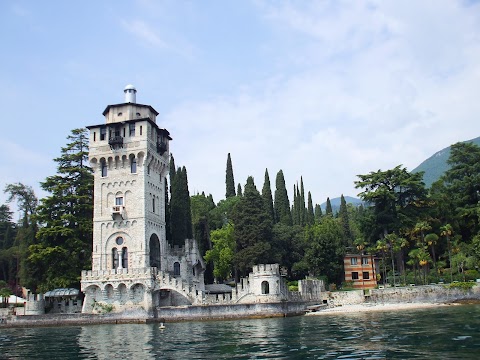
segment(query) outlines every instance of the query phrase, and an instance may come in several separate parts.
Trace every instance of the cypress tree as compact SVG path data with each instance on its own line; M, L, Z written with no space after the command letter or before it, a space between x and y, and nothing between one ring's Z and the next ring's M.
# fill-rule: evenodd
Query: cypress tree
M292 219L293 225L300 225L299 209L299 205L298 204L299 200L298 185L297 187L294 183L293 192L293 196L292 215Z
M188 186L188 180L187 171L185 165L182 168L182 193L184 205L184 213L186 230L187 238L192 240L193 236L192 222L191 205L191 201Z
M165 204L165 221L166 237L167 241L171 241L171 226L170 221L171 223L170 212L170 207L168 183L166 176L164 179L165 199L164 198Z
M305 205L305 197L303 181L303 177L301 177L300 187L299 202L299 211L300 225L303 226L306 224L306 213L307 213ZM298 189L298 184L297 186L297 191Z
M310 225L314 224L315 220L314 216L314 212L312 199L310 191L308 193L308 207L307 211L306 224Z
M268 171L268 169L265 170L264 184L262 190L262 196L267 213L270 217L270 218L273 224L274 221L274 215L273 200L270 182Z
M347 205L344 197L342 193L341 198L341 200L339 212L339 217L344 235L344 244L345 246L349 246L353 245L353 238L352 233L350 228L350 224Z
M327 216L330 215L328 216L333 216L333 212L331 204L329 197L327 197L326 205L326 209L325 212Z
M321 219L323 214L322 213L321 205L317 204L315 206L314 217L315 215L315 221L316 223L320 222Z
M236 195L235 192L235 188L233 171L231 158L229 152L227 158L226 171L226 198L228 198Z
M287 192L285 185L285 181L282 169L277 173L276 180L276 188L274 198L274 203L275 223L282 223L286 225L292 225L292 215L290 209L290 205Z
M185 166L182 168L178 167L171 186L172 194L170 204L171 232L171 241L172 245L183 246L185 243L185 239L190 239L193 237L190 198L188 188L187 174Z
M242 188L240 183L239 182L237 189L237 195L238 197L242 197Z
M250 175L245 186L243 195L235 206L232 214L234 226L234 233L236 244L236 252L234 262L241 275L246 275L254 264L263 263L269 263L271 254L270 254L272 235L272 224L270 217L265 209L264 202L262 197L256 188L252 177Z

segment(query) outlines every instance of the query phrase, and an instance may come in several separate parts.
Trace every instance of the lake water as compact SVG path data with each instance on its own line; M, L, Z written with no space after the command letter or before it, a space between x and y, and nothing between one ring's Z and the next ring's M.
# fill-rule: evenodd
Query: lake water
M72 327L16 329L0 329L0 359L7 359L480 359L480 304L401 311L354 314L334 314L322 316L306 316L286 318L222 321L168 323L163 331L157 324L96 325Z

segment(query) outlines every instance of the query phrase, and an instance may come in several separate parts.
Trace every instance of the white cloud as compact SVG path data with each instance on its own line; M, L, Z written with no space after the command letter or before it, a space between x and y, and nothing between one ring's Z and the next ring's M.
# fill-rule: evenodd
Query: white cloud
M315 202L323 202L327 196L355 195L354 183L357 174L389 168L402 164L411 170L427 157L451 143L480 135L479 103L475 98L480 91L480 44L477 33L480 16L454 2L424 2L407 5L396 2L355 2L346 4L335 2L312 2L303 8L295 1L286 5L274 3L259 5L272 27L283 33L296 32L295 59L308 58L300 70L281 72L268 79L261 79L255 84L244 84L240 92L202 102L192 102L181 104L166 116L166 125L177 140L172 144L177 162L187 165L191 190L211 192L217 201L225 195L224 178L227 153L231 152L236 182L244 183L248 175L254 175L258 190L262 188L264 169L268 167L272 184L279 169L283 169L289 191L302 174L307 190L311 190ZM284 61L291 62L292 58L286 57Z
M167 48L168 46L166 42L157 34L155 29L146 22L141 20L122 20L121 23L125 30L126 30L141 40L149 45L159 48Z

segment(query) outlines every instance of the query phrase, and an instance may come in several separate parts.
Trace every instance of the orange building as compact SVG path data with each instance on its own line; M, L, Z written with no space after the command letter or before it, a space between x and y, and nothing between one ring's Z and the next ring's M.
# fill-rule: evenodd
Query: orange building
M376 277L376 268L375 259L373 255L351 254L347 254L344 258L344 262L345 282L353 282L353 287L357 289L366 289L375 288L377 284Z

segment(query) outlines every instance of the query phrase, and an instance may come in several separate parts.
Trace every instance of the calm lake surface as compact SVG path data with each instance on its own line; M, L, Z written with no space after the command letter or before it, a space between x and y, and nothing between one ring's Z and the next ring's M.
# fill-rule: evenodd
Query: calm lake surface
M480 304L443 307L403 311L367 313L249 320L168 323L163 331L156 324L98 325L72 327L17 329L0 329L0 359L7 359L414 359L480 359Z

